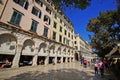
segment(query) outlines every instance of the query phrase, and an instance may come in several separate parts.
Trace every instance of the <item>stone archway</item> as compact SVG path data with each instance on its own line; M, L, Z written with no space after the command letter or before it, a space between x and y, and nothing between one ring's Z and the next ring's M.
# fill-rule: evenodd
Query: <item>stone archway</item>
M27 39L23 44L22 53L21 54L20 61L19 65L21 66L32 65L32 61L34 56L34 48L35 44L34 46L34 41L30 39Z
M58 54L62 54L61 51L61 47L59 47L57 51L58 51Z
M50 49L50 54L55 54L55 44L54 44L50 46L49 51Z
M22 55L34 55L34 46L35 46L33 41L29 39L27 40L23 43Z
M11 64L10 67L12 65L13 59L16 52L16 50L17 38L13 35L9 34L5 33L7 34L1 34L0 37L0 61L3 61L3 59L7 58Z
M79 60L78 57L78 53L75 53L75 60L78 61Z
M45 64L46 56L46 52L47 44L44 42L43 42L39 45L38 52L38 56L37 63L38 65L42 65Z
M0 35L0 54L15 54L15 51L17 40L13 35L9 34L4 34Z
M43 42L43 43L40 44L39 47L38 51L40 55L41 54L46 53L46 50L47 44Z

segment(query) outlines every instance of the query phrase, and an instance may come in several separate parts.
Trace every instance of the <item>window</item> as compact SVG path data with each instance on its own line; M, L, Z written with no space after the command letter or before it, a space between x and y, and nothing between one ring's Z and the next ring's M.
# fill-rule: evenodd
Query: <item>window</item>
M52 7L52 2L51 1L53 0L47 0L47 1Z
M62 23L62 20L60 18L60 23Z
M54 14L54 18L57 19L57 14Z
M66 42L66 38L64 38L63 41L64 44Z
M64 25L65 26L66 26L65 22Z
M75 43L76 45L76 40Z
M70 37L70 33L68 33L68 37Z
M67 35L67 31L65 30L64 34Z
M66 44L69 45L69 40L66 40Z
M43 36L47 37L48 33L48 29L45 25L44 29Z
M75 49L78 50L78 48L79 47L75 46Z
M39 17L40 19L41 17L41 11L34 7L32 9L32 14L33 14Z
M13 1L21 6L25 9L28 9L29 4L27 0L13 0Z
M57 39L56 38L56 32L53 31L53 40Z
M22 14L19 12L15 10L14 11L11 18L10 22L13 24L19 25L21 20Z
M62 32L62 27L60 25L60 32Z
M55 21L53 27L56 28L57 27L57 23Z
M42 0L35 0L36 4L37 2L39 6L40 5L42 8L43 4L41 1Z
M62 37L63 36L59 35L59 42L62 42Z
M52 0L47 0L48 3L52 2L50 1Z
M47 7L46 6L46 11L50 14L51 14L51 10Z
M71 35L71 39L73 39L73 35Z
M46 15L45 14L44 19L45 24L50 25L50 18Z
M31 27L30 31L35 32L36 32L37 27L38 23L37 21L33 20L32 21Z

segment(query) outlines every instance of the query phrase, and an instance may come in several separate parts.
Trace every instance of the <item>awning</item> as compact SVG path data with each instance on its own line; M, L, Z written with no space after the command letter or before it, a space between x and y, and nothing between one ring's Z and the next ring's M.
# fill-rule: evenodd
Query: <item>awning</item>
M119 57L120 57L119 51L119 47L117 46L111 50L109 54L105 55L105 57L115 57L113 58L117 57L116 58ZM116 56L116 51L118 54Z
M109 54L112 55L113 54L118 50L118 46L117 46L111 50Z

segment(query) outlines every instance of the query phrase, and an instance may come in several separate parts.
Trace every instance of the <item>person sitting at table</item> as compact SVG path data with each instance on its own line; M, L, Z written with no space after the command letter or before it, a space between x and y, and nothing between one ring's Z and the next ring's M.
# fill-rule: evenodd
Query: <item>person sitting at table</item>
M9 62L9 61L6 57L3 61L4 64L2 64L1 68L3 68L10 63Z

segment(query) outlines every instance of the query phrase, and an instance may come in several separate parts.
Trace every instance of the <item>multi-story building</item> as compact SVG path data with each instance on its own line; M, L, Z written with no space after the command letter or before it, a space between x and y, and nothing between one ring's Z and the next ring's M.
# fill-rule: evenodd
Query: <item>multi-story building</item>
M45 64L46 65L52 63L53 59L56 63L70 62L74 61L74 55L75 51L73 47L74 47L74 31L73 26L69 19L60 11L59 13L54 7L54 5L49 1L51 0L1 0L2 3L0 5L0 60L1 62L4 58L8 58L8 60L13 64L10 66L14 67L17 67L25 65L30 65L34 66L39 65L39 63Z
M79 34L76 34L75 37L75 45L76 53L78 53L78 59L84 58L90 61L93 57L92 54L93 53L92 48L89 43L88 43L84 40L82 38Z

